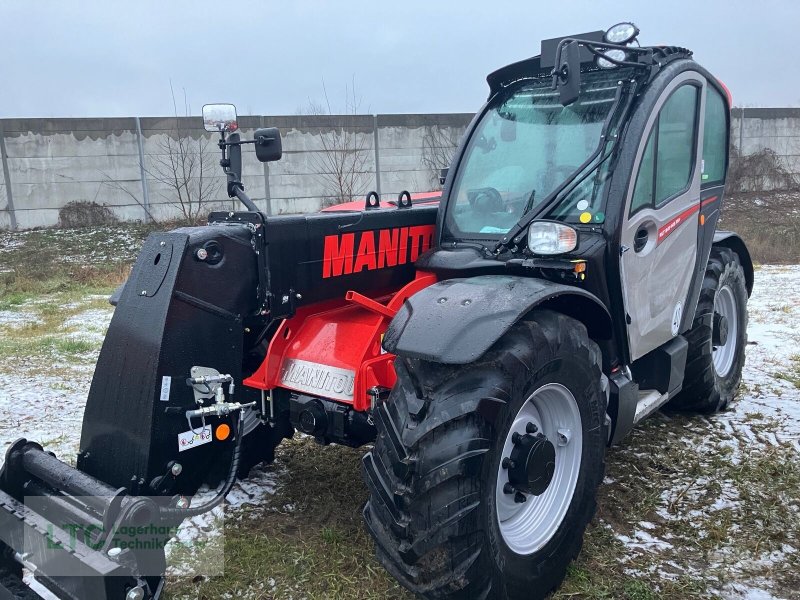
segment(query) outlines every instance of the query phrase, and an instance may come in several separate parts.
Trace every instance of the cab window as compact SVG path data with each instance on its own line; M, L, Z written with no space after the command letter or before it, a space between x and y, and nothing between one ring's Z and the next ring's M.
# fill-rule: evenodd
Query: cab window
M643 208L660 208L687 188L691 179L695 154L699 90L696 86L688 84L677 89L664 104L654 124L645 147L633 194L630 213L632 214Z
M702 187L710 187L724 183L727 164L728 130L727 107L722 95L713 87L708 86L706 99L704 123Z

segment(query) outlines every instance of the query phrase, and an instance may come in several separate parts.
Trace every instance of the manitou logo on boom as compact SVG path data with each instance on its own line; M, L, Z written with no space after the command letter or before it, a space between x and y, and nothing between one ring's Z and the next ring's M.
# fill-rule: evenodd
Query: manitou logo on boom
M411 263L431 247L435 228L431 225L415 226L357 232L326 236L324 240L323 267L323 278L334 277L358 273L364 270L374 270Z

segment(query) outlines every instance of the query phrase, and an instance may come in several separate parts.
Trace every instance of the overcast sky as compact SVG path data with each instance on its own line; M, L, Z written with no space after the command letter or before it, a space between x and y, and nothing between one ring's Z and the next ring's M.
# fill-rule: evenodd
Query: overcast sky
M607 28L620 20L633 20L642 28L641 43L681 45L694 49L696 59L728 84L738 106L800 106L800 3L796 0L674 0L656 2L619 0L490 1L388 0L322 2L307 0L129 0L0 0L0 117L171 115L170 79L179 97L185 91L195 115L204 102L233 101L241 114L294 114L311 100L321 100L323 80L334 111L343 109L346 86L353 80L363 113L474 112L486 98L485 75L502 65L538 54L540 39Z

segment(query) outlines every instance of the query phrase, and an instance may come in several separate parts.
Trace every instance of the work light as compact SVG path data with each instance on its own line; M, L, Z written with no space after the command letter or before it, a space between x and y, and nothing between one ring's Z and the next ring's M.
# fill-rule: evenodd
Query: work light
M627 56L624 50L618 49L612 49L603 53L603 56L597 57L597 66L604 69L614 68L618 66L614 61L622 62L626 60Z
M627 44L633 41L638 35L640 31L632 22L622 22L613 26L606 31L604 38L605 42L616 44Z

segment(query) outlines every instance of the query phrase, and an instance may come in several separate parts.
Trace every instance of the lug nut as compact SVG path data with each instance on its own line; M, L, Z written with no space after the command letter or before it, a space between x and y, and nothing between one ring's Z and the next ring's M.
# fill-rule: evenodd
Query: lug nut
M504 493L509 495L513 494L517 491L516 490L513 485L509 482L508 482L504 484L503 491Z
M558 429L558 438L559 446L565 446L570 443L571 437L571 431L568 429Z
M515 503L521 503L519 504L526 502L526 498L524 494L520 492L516 492L514 499Z
M510 458L508 457L504 457L502 463L502 467L505 469L512 469L516 466L515 465L514 461Z
M536 424L532 422L528 422L526 426L526 432L530 434L534 434L538 432L538 428Z
M517 444L521 442L522 437L518 432L514 432L512 435L512 443L516 445Z
M180 475L182 471L182 466L181 464L176 462L172 466L170 470L172 475L176 477Z

